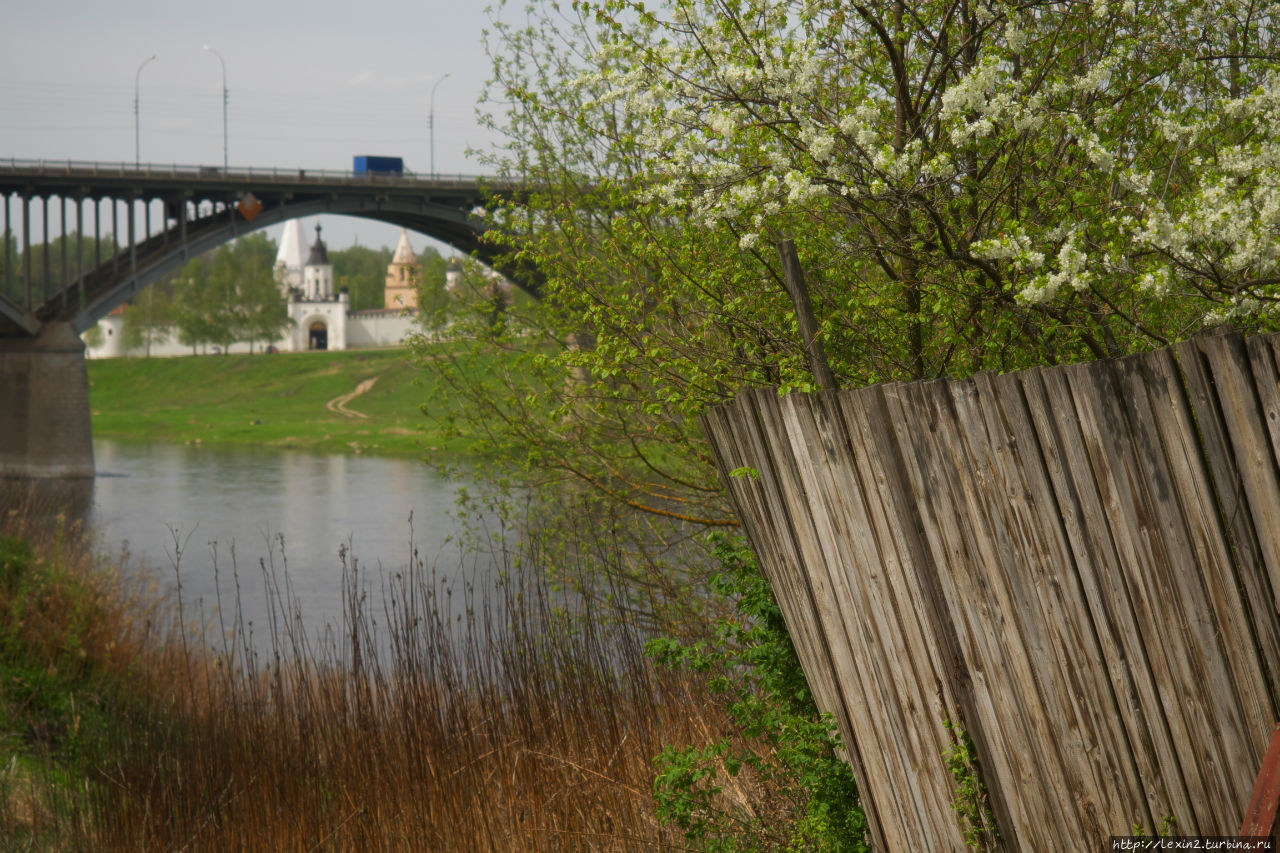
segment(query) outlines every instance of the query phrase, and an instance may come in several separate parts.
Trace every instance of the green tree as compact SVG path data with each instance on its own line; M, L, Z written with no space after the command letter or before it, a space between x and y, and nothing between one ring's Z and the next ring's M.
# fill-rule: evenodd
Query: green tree
M93 348L101 346L104 342L105 336L100 325L96 324L83 333L82 340L87 348Z
M440 328L447 323L451 300L446 288L447 279L446 272L447 262L439 252L432 247L426 247L419 257L422 269L418 290L419 321L425 328L432 329Z
M1266 4L1182 2L848 4L834 1L674 0L647 6L614 0L581 0L568 9L537 3L516 24L494 21L489 123L509 140L485 165L532 191L490 207L490 221L516 261L535 265L544 300L517 321L531 335L502 342L531 356L512 381L519 405L458 375L456 391L500 442L524 447L527 464L583 482L605 499L704 524L732 524L695 423L698 412L750 384L802 390L813 387L773 244L795 237L832 367L843 385L933 377L1114 355L1165 343L1222 320L1269 327L1280 281L1280 125L1273 120L1279 91L1274 10Z
M469 316L471 334L522 354L517 366L501 377L424 361L424 368L444 372L478 428L489 431L503 473L530 478L533 489L574 496L566 532L623 506L667 522L635 535L636 551L662 552L695 527L734 524L695 420L700 412L751 385L803 391L814 387L774 247L795 238L833 373L842 385L930 378L1116 355L1161 345L1226 319L1249 328L1274 328L1280 293L1280 18L1267 2L1182 0L848 2L844 0L578 0L570 5L537 3L492 23L489 125L509 142L486 157L486 167L527 192L489 206L489 220L511 263L537 267L542 302L512 307L513 321L497 327L478 309ZM660 577L640 559L625 581L679 590L697 566ZM577 496L599 499L585 514Z
M166 280L150 285L134 298L125 314L122 332L126 350L142 347L150 358L152 345L164 339L174 322L172 284Z
M365 310L381 308L385 306L385 288L387 268L393 256L392 250L385 247L377 250L362 246L353 246L346 249L329 251L329 256L333 267L335 288L347 287L351 310Z
M262 232L237 239L232 250L232 257L236 274L236 290L235 303L237 310L236 336L238 340L249 343L251 353L255 343L267 344L277 340L291 324L286 303L275 280L273 266L277 247Z
M174 316L180 342L191 346L193 355L197 353L199 345L215 342L221 334L215 325L223 319L220 307L220 302L210 285L211 252L198 258L194 258L182 267L175 280L174 305Z
M175 280L174 318L178 326L180 340L196 349L199 344L216 344L224 354L237 340L252 343L274 340L288 326L287 307L274 279L275 245L264 234L257 233L223 246L186 264Z

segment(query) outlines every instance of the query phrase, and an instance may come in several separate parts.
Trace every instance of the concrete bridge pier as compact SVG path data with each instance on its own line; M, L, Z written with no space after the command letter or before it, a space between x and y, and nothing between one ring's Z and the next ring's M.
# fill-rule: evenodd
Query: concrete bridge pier
M0 338L0 478L91 478L94 472L87 375L84 345L70 322L45 323L36 338Z

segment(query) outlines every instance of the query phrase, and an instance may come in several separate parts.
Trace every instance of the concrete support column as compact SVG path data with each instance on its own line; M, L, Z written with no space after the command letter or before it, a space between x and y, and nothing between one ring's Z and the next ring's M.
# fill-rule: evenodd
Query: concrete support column
M0 338L0 477L45 478L86 478L94 475L87 374L83 343L70 323L45 323L38 337L31 339Z

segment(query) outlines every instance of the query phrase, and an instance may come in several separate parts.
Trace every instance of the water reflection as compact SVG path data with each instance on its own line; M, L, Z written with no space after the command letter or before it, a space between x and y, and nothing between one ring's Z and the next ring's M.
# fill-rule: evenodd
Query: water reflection
M411 537L428 569L433 569L445 588L493 575L493 560L460 553L452 513L457 487L415 461L245 449L231 450L156 443L127 443L99 440L93 444L98 475L93 481L40 485L46 505L59 504L71 518L83 518L104 553L128 553L130 566L172 591L180 580L185 613L215 624L220 592L227 623L232 618L238 577L243 621L252 628L259 652L270 647L267 602L277 582L283 592L286 563L292 593L308 636L318 636L326 625L341 628L343 568L338 549L348 545L364 569L371 601L381 600L380 569L392 575L410 562Z

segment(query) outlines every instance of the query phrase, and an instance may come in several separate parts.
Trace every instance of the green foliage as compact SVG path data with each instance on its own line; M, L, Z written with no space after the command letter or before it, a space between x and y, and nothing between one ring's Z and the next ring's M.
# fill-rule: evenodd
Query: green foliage
M275 244L261 232L238 239L186 264L175 278L173 319L177 323L180 342L193 346L193 353L200 344L218 345L225 354L233 342L241 341L250 343L274 341L289 325L287 309L274 277Z
M483 156L486 167L532 191L488 206L492 232L513 265L536 268L545 280L537 309L509 314L527 334L502 345L545 354L517 388L525 405L511 408L477 392L474 420L530 447L521 466L549 466L626 506L707 526L733 523L696 422L699 412L753 385L805 391L813 386L773 244L795 236L831 366L842 386L1016 369L1128 353L1175 340L1223 318L1266 327L1277 299L1280 126L1272 120L1277 76L1274 11L1194 1L1060 4L948 3L741 2L581 0L496 10L488 45L493 67L486 121L510 143Z
M418 289L419 323L428 329L440 329L448 322L452 300L446 288L447 280L447 263L443 256L432 247L427 247L421 254L422 271Z
M778 607L749 550L727 537L715 537L714 551L721 570L712 583L715 592L733 602L737 615L719 622L714 640L687 644L668 638L651 641L646 649L661 664L708 674L713 691L722 696L737 733L708 745L666 749L657 759L659 773L654 786L659 820L679 826L688 841L706 850L865 850L865 818L859 805L852 771L837 755L840 740L829 717L819 715ZM781 789L791 802L790 812L779 816L745 812L721 794L734 783Z
M952 808L960 819L966 844L970 849L984 851L997 849L999 836L981 769L972 740L962 725L947 719L944 724L951 733L953 744L944 751L943 757L955 783Z
M379 309L385 307L385 289L387 269L393 256L392 250L386 247L376 249L357 245L344 249L328 251L333 268L335 290L347 287L351 310Z
M1166 815L1161 821L1158 828L1156 837L1164 837L1171 836L1176 826L1176 819L1171 815ZM1135 838L1145 838L1147 837L1145 828L1139 823L1135 823L1131 828L1131 835Z
M172 298L172 283L163 281L151 285L133 299L125 313L122 332L125 351L142 347L149 358L151 345L160 341L174 320L174 308Z
M63 765L89 756L104 734L106 723L101 710L104 686L103 673L95 661L94 636L104 620L99 592L94 583L72 572L58 560L37 559L28 541L6 536L0 538L0 742L38 754L48 754Z

